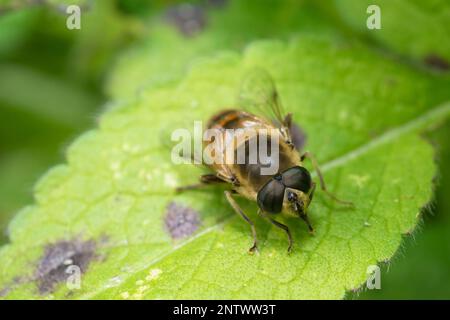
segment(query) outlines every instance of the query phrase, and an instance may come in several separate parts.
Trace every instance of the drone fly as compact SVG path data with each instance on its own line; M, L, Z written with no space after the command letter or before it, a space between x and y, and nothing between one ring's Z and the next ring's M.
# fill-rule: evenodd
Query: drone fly
M312 179L310 172L303 166L304 159L310 160L318 176L321 189L334 200L342 203L351 205L351 203L339 200L327 190L324 180L315 157L309 151L302 154L295 148L291 135L292 121L292 114L284 113L277 91L270 75L262 69L255 69L243 79L239 95L239 105L242 110L234 109L223 110L212 116L207 124L206 129L218 132L222 142L216 153L224 153L231 148L234 153L234 162L214 162L207 165L214 173L205 174L200 177L200 183L177 188L178 191L195 189L214 184L225 184L229 187L225 192L225 197L233 209L238 214L250 225L253 238L253 244L249 250L250 254L257 251L257 234L254 224L235 201L234 196L240 195L258 204L258 214L286 233L289 241L288 252L291 252L293 242L290 230L287 226L274 219L276 215L282 213L300 218L305 222L310 232L313 233L313 228L308 218L307 212L314 195L316 184ZM268 174L262 174L263 170L275 166L276 170ZM267 157L260 157L260 150L263 146L267 150ZM235 133L230 136L229 131ZM257 145L256 149L250 147ZM238 154L243 155L239 159Z

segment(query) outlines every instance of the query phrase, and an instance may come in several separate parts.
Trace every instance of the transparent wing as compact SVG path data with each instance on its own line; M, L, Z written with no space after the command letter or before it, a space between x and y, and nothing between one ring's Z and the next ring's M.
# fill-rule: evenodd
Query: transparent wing
M259 68L253 68L244 77L241 83L238 98L238 104L240 108L248 112L264 118L270 122L274 122L278 125L290 126L286 122L289 117L284 111L277 91L274 82L269 74L265 69Z
M194 123L184 119L173 120L170 124L159 129L159 138L161 147L167 151L171 158L172 163L179 164L196 164L200 165L202 162L202 146L201 142L203 132L203 128L194 128ZM195 134L199 135L196 140Z

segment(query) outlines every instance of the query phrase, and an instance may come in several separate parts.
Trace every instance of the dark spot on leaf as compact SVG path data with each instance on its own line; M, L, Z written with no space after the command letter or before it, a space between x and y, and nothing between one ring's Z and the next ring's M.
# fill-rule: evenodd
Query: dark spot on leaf
M306 142L306 135L304 131L298 125L293 122L292 121L290 129L292 138L292 141L296 149L300 151L304 146Z
M169 22L176 26L179 31L184 35L188 37L192 36L203 30L206 25L206 19L204 10L201 6L185 3L170 8L167 12L167 18Z
M297 150L299 151L303 148L306 143L307 138L306 133L302 130L300 126L298 125L293 121L292 121L289 129L290 129L291 134L292 142ZM276 120L272 120L272 123L276 126L280 126L280 122Z
M5 296L10 292L11 288L12 287L7 286L7 287L1 289L0 292L0 297L4 297Z
M85 272L91 262L99 257L96 253L97 245L95 241L91 240L84 241L77 238L69 241L63 240L47 245L41 258L39 259L34 276L34 280L36 280L40 294L48 294L54 291L57 285L66 281L70 275L67 271L70 266L74 266L79 268L81 274Z
M166 229L169 233L173 239L179 239L187 237L191 235L198 229L201 224L199 213L195 210L189 207L180 205L172 201L167 207L166 215L164 220Z
M431 54L427 56L426 56L424 60L425 64L430 67L434 69L442 71L446 71L450 70L450 65L448 61L447 61L443 58L435 54Z
M73 273L75 267L81 274L85 273L90 263L94 260L99 260L104 257L96 253L98 246L105 243L108 239L106 236L102 236L99 241L89 240L84 240L77 238L70 240L62 240L46 245L43 253L36 264L34 272L29 276L19 276L14 278L10 283L0 290L0 297L8 295L13 290L20 285L32 282L36 282L40 295L48 294L53 292L58 284L66 282ZM66 296L71 295L70 291Z

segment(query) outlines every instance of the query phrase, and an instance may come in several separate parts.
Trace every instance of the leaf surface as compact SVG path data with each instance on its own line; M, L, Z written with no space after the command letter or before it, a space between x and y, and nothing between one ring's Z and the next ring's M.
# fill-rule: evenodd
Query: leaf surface
M412 58L416 60L448 71L450 67L450 26L448 22L450 18L450 2L443 0L430 1L410 0L364 0L360 1L344 0L334 0L338 14L347 25L390 50ZM381 29L369 30L366 25L366 21L373 12L367 13L367 8L371 5L377 5L380 10Z
M113 100L125 100L132 99L143 90L179 79L189 70L190 65L194 64L204 56L211 54L219 50L235 50L239 52L251 41L262 39L273 39L284 40L296 33L310 31L328 33L335 33L334 27L324 19L321 12L309 1L287 1L267 0L260 2L231 0L222 8L203 6L197 6L205 20L204 24L193 34L187 35L182 31L184 25L182 19L175 20L165 19L167 12L161 12L150 19L146 29L150 30L147 36L120 55L107 80L105 90ZM193 21L200 24L200 18Z
M190 298L277 298L281 299L342 298L347 290L359 287L365 281L367 266L390 259L400 245L403 234L412 232L418 221L421 208L430 199L435 168L432 147L417 134L423 130L440 122L450 114L450 104L441 104L448 99L448 83L444 80L415 71L370 51L363 46L324 36L304 35L290 42L262 41L250 45L242 55L224 52L194 65L182 80L143 91L138 100L113 108L101 117L99 129L88 132L77 139L67 151L68 163L52 168L35 187L36 203L22 210L10 224L11 244L3 246L0 252L0 292L8 298L31 298L35 297L139 299ZM160 133L177 128L178 118L191 123L195 120L206 121L212 113L234 104L239 81L248 69L255 66L262 66L272 74L286 109L294 113L294 119L308 135L306 149L315 153L322 166L329 189L341 197L355 202L356 210L341 207L329 201L319 190L308 213L317 233L310 237L303 222L295 219L283 219L293 232L295 247L290 257L286 252L287 241L283 233L257 218L255 204L239 199L242 207L256 223L260 244L260 255L251 256L246 252L251 242L249 226L234 214L225 200L221 189L175 195L174 187L195 182L204 170L188 165L174 165ZM42 282L49 279L41 267L51 248L62 242L78 254L67 260L58 255L46 269L61 271L62 261L89 258L79 290L70 290L61 280L50 290L42 290ZM164 219L171 202L199 213L201 227L187 238L173 240L164 226Z

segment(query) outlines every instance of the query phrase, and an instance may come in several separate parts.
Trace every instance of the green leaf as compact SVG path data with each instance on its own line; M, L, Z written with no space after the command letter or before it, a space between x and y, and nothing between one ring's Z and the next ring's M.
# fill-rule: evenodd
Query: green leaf
M66 25L66 15L64 10L57 10L52 6L38 6L9 12L3 16L0 7L0 55L5 57L0 66L0 192L0 243L4 242L7 222L17 210L30 202L33 182L52 165L61 161L61 148L92 123L100 101L98 96L89 85L89 80L97 80L119 47L123 48L124 37L130 40L131 23L118 13L113 3L104 2L83 9L82 30L67 30ZM98 39L99 30L103 30L101 40Z
M1 152L0 159L0 244L6 239L4 235L8 221L20 208L30 202L33 183L50 166L61 161L61 146L71 138L83 131L91 122L92 114L100 100L96 97L69 82L27 67L8 64L0 64L0 146Z
M126 47L127 43L135 38L141 31L141 27L139 23L123 14L120 13L114 2L110 1L97 1L90 4L83 14L81 29L76 31L76 36L70 51L69 59L70 63L70 70L77 78L93 80L95 84L101 81L105 72L114 59L116 53ZM62 16L64 23L66 18ZM62 29L57 26L56 29Z
M1 109L13 108L18 113L23 112L45 121L53 123L70 128L78 128L89 121L89 113L93 111L93 107L99 100L84 91L79 87L71 86L69 81L63 82L59 78L22 66L10 64L0 64L0 100L2 103ZM24 90L28 93L23 95Z
M107 80L105 91L115 100L122 100L133 99L137 93L145 89L177 79L185 74L190 65L204 56L220 50L234 50L239 51L252 40L269 38L286 39L296 32L320 31L325 33L332 32L333 27L323 19L319 10L312 5L310 1L280 1L276 0L254 1L242 1L231 0L221 9L200 7L206 20L205 26L194 35L188 36L179 31L178 27L168 23L168 19L163 20L164 12L151 19L148 27L149 35L121 55Z
M417 236L408 238L402 245L401 252L392 262L385 266L386 272L382 269L382 290L370 290L362 294L359 298L368 299L447 299L450 295L450 289L446 284L450 282L450 274L448 273L450 245L450 215L450 200L448 196L450 192L450 163L446 160L450 158L450 144L448 138L450 134L450 122L448 121L426 136L436 147L437 163L439 167L439 175L435 193L435 199L425 212L423 225L419 227L420 231ZM424 272L424 270L433 270L433 272Z
M449 116L450 104L440 104L448 98L448 82L413 70L363 47L313 33L287 43L272 41L257 42L248 47L243 55L225 52L193 65L183 80L144 91L137 100L110 110L101 117L99 129L84 133L68 150L68 163L53 168L35 187L36 203L22 210L11 223L9 229L11 242L0 250L0 292L8 298L210 298L342 298L348 290L359 287L365 280L368 266L391 258L401 242L402 234L411 233L419 220L421 207L430 199L435 168L432 147L417 134ZM210 115L222 108L233 105L240 79L252 66L263 66L273 75L283 103L308 135L307 149L315 153L321 164L330 190L356 204L355 211L331 203L319 190L309 213L317 235L310 236L302 222L296 219L284 219L293 232L295 244L294 253L286 254L287 241L283 233L257 218L255 204L240 199L242 207L256 223L260 244L260 255L251 256L247 252L251 239L249 226L232 212L220 189L175 195L174 187L195 182L203 170L187 165L173 165L160 132L177 128L177 121L207 120ZM173 211L173 202L179 211L199 212L200 228L187 238L173 240L164 226L166 211ZM80 290L70 290L66 285L65 265L78 264L83 272ZM188 230L196 229L192 219Z
M450 26L448 22L450 18L450 2L446 0L425 1L415 0L363 0L359 1L347 0L334 0L336 8L343 21L352 28L395 52L399 53L430 64L434 61L441 60L448 66L450 65ZM366 21L370 14L365 12L370 5L378 5L381 13L381 30L369 30L366 25Z
M40 1L25 1L5 0L0 0L0 14L2 12L1 11L12 10L16 10L32 6L41 5ZM43 4L56 6L57 5L85 5L89 1L87 0L48 0L44 2L45 3Z
M0 244L7 243L6 238L5 231L9 221L17 211L32 200L32 187L36 179L51 165L57 163L57 156L51 156L55 153L47 150L48 147L44 148L32 148L28 147L6 153L0 157ZM51 141L45 141L52 147L56 148Z
M2 57L6 55L21 45L29 34L31 33L34 22L37 20L37 14L36 10L21 10L16 12L12 12L9 14L4 15L0 15L0 30L3 30L0 34L0 56Z

